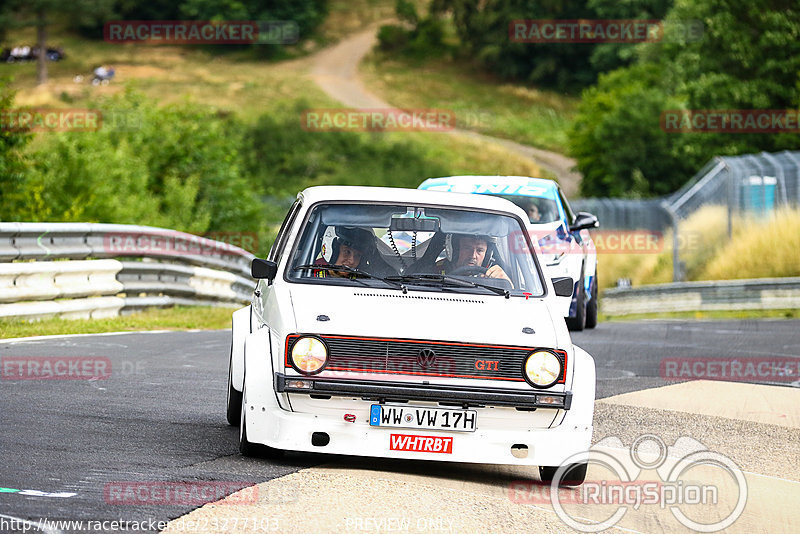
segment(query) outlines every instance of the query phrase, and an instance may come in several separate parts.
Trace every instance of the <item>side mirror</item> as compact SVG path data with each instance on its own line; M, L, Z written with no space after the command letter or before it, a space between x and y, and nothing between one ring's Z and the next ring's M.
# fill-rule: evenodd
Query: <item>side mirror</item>
M552 281L554 288L556 296L563 297L572 297L573 294L574 284L575 283L573 279L569 277L561 277L557 278L553 278Z
M590 228L595 228L599 227L599 222L596 216L590 213L584 212L579 212L576 216L575 220L570 226L570 230L572 232Z
M254 279L265 279L272 281L275 277L277 273L277 264L272 261L256 258L252 260L251 267L251 274Z

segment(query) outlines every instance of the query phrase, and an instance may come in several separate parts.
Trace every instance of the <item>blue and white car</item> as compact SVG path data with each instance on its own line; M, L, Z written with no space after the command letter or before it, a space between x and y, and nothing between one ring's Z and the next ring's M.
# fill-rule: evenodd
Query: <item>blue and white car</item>
M565 319L570 330L578 331L596 326L598 313L597 302L598 289L596 249L587 229L599 226L598 220L594 215L584 212L574 213L557 183L551 180L516 176L452 176L428 179L417 188L426 190L498 196L509 200L521 207L530 216L529 228L532 238L537 239L545 256L545 267L552 278L569 277L576 281L573 296L569 298L562 298Z

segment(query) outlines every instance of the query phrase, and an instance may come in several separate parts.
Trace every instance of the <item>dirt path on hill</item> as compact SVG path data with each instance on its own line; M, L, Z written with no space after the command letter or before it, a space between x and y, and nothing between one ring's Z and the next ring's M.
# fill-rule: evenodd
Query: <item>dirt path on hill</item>
M375 44L377 27L375 26L346 38L335 45L318 53L313 61L311 73L312 79L330 96L348 107L361 108L387 108L392 106L368 91L358 74L358 65ZM448 134L466 137L501 146L509 151L531 160L540 167L555 175L566 195L570 197L577 195L579 185L582 177L579 173L572 170L576 164L575 160L558 153L528 146L505 139L493 137L468 130L456 129Z

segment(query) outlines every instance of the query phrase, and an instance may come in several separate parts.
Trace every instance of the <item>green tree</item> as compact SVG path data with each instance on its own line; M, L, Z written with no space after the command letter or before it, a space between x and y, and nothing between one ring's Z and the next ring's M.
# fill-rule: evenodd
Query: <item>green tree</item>
M711 0L697 1L679 0L670 14L669 20L701 20L704 24L703 39L690 42L664 43L663 53L669 62L677 93L685 96L685 107L689 109L798 109L800 105L800 88L798 74L800 70L800 11L796 3L783 0L758 0L744 4L734 0ZM704 160L716 154L737 154L799 148L797 134L719 134L705 133L681 135L685 154L699 153Z
M301 40L309 37L313 32L324 20L328 12L328 0L228 0L221 2L217 0L183 0L180 9L183 17L198 20L249 20L262 22L277 21L292 21L297 24L298 35ZM268 45L258 44L255 49L263 56L267 57L275 54L280 47L273 44Z
M596 73L590 62L593 45L583 43L577 44L555 43L523 43L511 41L509 34L509 24L515 20L540 19L592 19L596 16L585 0L542 1L526 0L434 0L432 10L442 12L450 12L465 55L476 60L501 76L573 93L595 82Z
M619 2L619 0L588 0L588 6L596 15L598 19L663 20L673 5L674 0L629 0L625 2ZM635 62L637 58L635 43L599 43L592 46L590 62L597 72L608 72Z
M15 131L11 129L0 127L0 218L7 220L13 220L14 214L11 208L21 200L28 160L24 152L25 147L32 140L32 135L23 131ZM9 80L0 78L0 112L13 108L14 93L9 87Z
M679 187L695 167L695 161L675 158L677 136L662 131L660 124L660 115L663 110L676 107L680 102L667 94L660 83L663 77L663 67L653 63L647 63L601 75L598 84L583 92L578 114L569 132L570 152L577 160L579 168L582 172L581 195L588 196L642 197L669 193Z
M658 119L665 110L796 109L800 106L800 12L792 3L781 0L759 0L746 4L732 0L678 0L664 21L669 26L688 21L701 21L705 31L700 39L678 39L636 47L637 64L602 77L597 86L584 92L578 116L570 133L570 152L578 159L578 167L584 175L582 193L595 195L655 195L673 191L691 177L697 169L714 156L800 148L797 134L697 133L666 133L660 130Z
M17 195L4 206L19 220L107 222L156 225L196 233L210 231L252 231L261 225L259 192L243 174L240 154L242 125L233 117L219 115L212 109L188 103L160 108L137 93L129 91L123 95L92 105L103 110L103 127L97 132L46 133L30 159L34 162L21 181Z

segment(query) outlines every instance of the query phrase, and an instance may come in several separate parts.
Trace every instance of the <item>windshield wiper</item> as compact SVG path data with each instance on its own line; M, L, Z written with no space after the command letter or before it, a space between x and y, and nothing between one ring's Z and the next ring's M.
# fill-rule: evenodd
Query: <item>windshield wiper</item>
M362 270L344 265L337 264L331 265L325 265L305 264L293 268L294 271L310 269L329 271L338 271L365 277L382 281L388 285L401 290L406 294L407 290L405 285L393 280L392 277L381 277Z
M465 280L441 274L412 274L408 275L392 276L386 278L391 281L423 283L428 282L438 282L443 285L448 284L452 286L472 288L479 287L489 290L496 294L505 296L506 299L510 298L510 294L509 290L486 284L479 283L471 280Z

